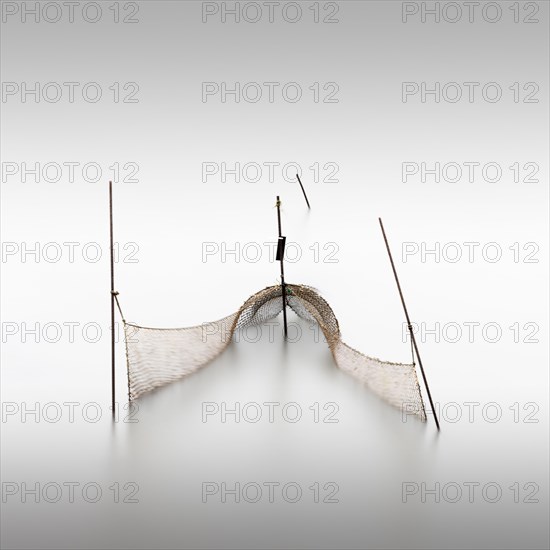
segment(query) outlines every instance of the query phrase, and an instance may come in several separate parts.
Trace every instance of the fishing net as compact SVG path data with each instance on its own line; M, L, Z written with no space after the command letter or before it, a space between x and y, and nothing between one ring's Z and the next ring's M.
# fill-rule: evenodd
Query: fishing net
M260 325L277 316L282 310L283 305L281 285L266 288L249 297L238 311L219 320L191 327L167 329L144 327L124 321L126 348L129 398L133 400L147 392L181 378L208 364L230 344L235 331L254 325ZM423 422L427 419L414 364L392 363L367 356L345 344L341 339L338 322L330 306L313 288L302 285L286 284L286 303L299 317L311 323L316 323L322 331L338 367L363 382L374 392L392 405L418 415Z

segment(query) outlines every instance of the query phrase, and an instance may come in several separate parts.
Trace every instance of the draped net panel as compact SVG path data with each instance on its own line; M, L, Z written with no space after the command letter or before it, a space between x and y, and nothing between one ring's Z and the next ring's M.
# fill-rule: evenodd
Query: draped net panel
M143 327L132 323L124 322L127 359L128 387L129 397L132 401L147 392L181 378L208 364L230 344L235 331L254 325L260 325L280 314L283 305L281 285L266 288L249 297L238 311L219 320L191 327L166 329ZM339 324L330 306L313 288L303 285L286 284L286 304L301 318L309 322L318 324L324 335L336 365L368 386L371 390L393 406L406 409L408 414L415 413L422 421L426 421L425 409L414 364L386 362L363 354L347 345L341 340Z

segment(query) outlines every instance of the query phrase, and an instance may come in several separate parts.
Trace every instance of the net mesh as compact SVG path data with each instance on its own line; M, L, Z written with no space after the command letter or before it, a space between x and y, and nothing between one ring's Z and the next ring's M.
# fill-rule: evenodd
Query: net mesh
M147 392L181 378L208 364L228 346L236 330L255 325L260 325L279 315L283 306L281 285L266 288L249 297L238 311L219 320L185 328L150 328L124 322L126 348L129 398L132 400ZM415 413L423 422L427 419L414 364L385 362L365 355L345 344L341 339L339 325L331 307L313 288L303 285L286 284L286 303L301 319L318 324L323 333L338 367L358 379L390 404L399 408L406 408L408 414Z

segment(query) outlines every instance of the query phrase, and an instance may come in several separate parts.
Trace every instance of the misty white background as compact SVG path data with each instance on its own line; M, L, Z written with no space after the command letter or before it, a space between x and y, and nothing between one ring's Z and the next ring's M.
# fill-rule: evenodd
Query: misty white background
M202 2L137 2L136 23L114 23L112 5L128 16L124 3L100 2L104 13L97 23L84 22L77 7L74 23L22 22L19 12L2 22L2 82L97 82L105 95L96 103L65 97L54 103L14 94L2 99L2 122L2 481L11 483L98 482L105 493L99 501L22 502L21 495L8 496L2 506L2 544L7 548L192 548L196 547L483 548L544 548L548 540L548 4L536 1L538 23L523 23L532 8L520 1L518 24L508 2L501 2L502 19L491 24L480 15L453 23L413 14L403 23L402 2L338 2L337 23L314 23L313 2L303 2L300 21L221 22L220 12L203 23ZM138 165L137 182L114 183L115 239L123 250L116 265L116 286L126 319L141 325L167 327L194 325L233 313L250 294L277 281L279 269L262 243L276 240L275 195L281 195L283 234L301 247L301 260L286 263L286 281L314 285L333 307L346 342L365 353L391 361L410 361L410 348L403 338L403 314L377 221L383 217L412 320L430 328L456 322L464 334L453 344L454 331L418 342L435 401L448 412L437 436L431 416L425 425L403 416L333 366L328 349L305 324L299 341L284 345L279 329L274 341L240 342L201 372L141 399L133 423L124 422L126 392L124 347L117 346L117 398L122 412L117 423L110 422L109 260L107 183L114 163ZM202 422L202 403L299 402L305 416L298 422L221 422L219 415ZM305 492L300 502L221 502L219 495L203 502L202 483L298 482ZM497 82L504 92L500 101L423 101L418 94L402 101L402 82ZM240 182L214 175L203 181L203 163L299 163L312 208L309 212L298 185L275 170L275 181ZM402 163L495 162L503 169L501 181L490 183L477 173L475 181L402 180ZM292 104L277 94L273 103L202 97L202 83L299 82L304 96ZM77 167L74 182L26 179L8 170L35 163L98 162L104 174L98 183L87 181ZM404 262L402 246L480 242L470 263L465 246L459 262L414 254ZM402 483L459 484L465 492L457 504L415 494L403 503ZM260 244L263 255L257 262L203 255L204 243ZM74 423L65 411L57 423L21 415L21 409L77 402ZM497 483L503 491L500 501L491 504L478 493L470 503L464 483ZM314 503L309 485L337 483L339 503ZM310 405L336 402L338 423L314 423ZM138 503L114 503L110 485L136 483ZM513 83L537 82L537 103L514 102ZM337 82L336 103L314 102L310 85ZM113 102L112 85L137 82L136 103ZM536 183L514 182L510 165L537 163ZM312 164L337 164L336 182L313 181ZM98 402L103 417L95 424L82 417L82 406ZM59 261L48 262L41 253L47 243L57 243L64 251ZM480 253L485 243L497 243L503 258L490 263ZM86 261L81 251L87 243L98 243L103 256L96 262ZM499 342L490 343L480 330L490 322L503 330ZM81 330L89 322L101 328L101 337L91 344ZM48 342L42 331L46 325L63 328L58 342ZM480 411L494 402L503 418L493 423ZM335 263L323 262L325 243L336 243ZM525 503L527 483L536 484L538 502ZM525 263L525 243L535 243L535 263ZM22 330L37 323L41 332L23 339ZM465 323L480 323L470 343ZM67 242L76 243L74 262L69 261ZM20 253L39 244L39 258ZM320 2L321 21L334 8ZM321 261L314 262L313 243L320 243ZM479 403L470 422L466 402ZM510 486L521 486L518 504ZM510 248L519 243L519 262ZM463 417L454 422L455 403ZM510 327L518 323L519 343Z

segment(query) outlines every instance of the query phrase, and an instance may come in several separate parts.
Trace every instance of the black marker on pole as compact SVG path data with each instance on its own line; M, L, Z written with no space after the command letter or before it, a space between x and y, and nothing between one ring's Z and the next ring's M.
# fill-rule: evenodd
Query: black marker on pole
M114 287L114 254L113 231L113 219L112 196L112 182L109 180L109 208L110 230L110 275L111 297L111 397L112 411L113 419L115 416L115 299L116 297Z
M281 281L281 286L283 305L284 336L286 340L287 337L287 326L286 303L286 286L284 278L284 265L283 265L286 237L282 236L281 223L280 208L281 202L279 196L277 196L276 201L278 225L278 243L276 256L276 260L280 261Z
M301 188L305 199L309 210L310 209L311 209L309 201L304 188L302 184L301 180L298 174L296 174L296 176Z
M416 341L403 295L388 242L381 218L379 218L379 222L391 264L394 276L398 289L401 301L404 311L411 339L418 361L426 390L429 400L436 425L438 431L440 430L440 426L425 373L419 353Z

